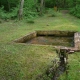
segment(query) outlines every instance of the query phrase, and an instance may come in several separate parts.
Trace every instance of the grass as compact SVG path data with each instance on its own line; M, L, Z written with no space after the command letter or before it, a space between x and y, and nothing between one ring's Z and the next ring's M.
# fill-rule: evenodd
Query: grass
M7 45L2 44L0 47L1 47L0 50L0 64L1 62L0 67L0 80L4 79L2 78L9 80L9 79L12 80L27 80L25 79L31 80L35 80L35 78L39 75L44 73L47 68L47 66L51 64L51 61L54 59L52 58L57 56L56 55L53 49L52 48L51 46L50 48L45 46L46 47L31 46L27 45L29 46L24 45L26 46L22 45L16 44L5 44Z
M68 74L64 73L62 76L61 75L59 80L79 80L80 78L80 53L75 52L77 53L73 54L71 54L69 55L68 64L69 67L67 71L68 71Z
M49 17L52 13L53 12L48 12L48 14L46 14L42 17L40 17L34 20L35 23L33 24L27 23L27 21L26 20L20 21L14 21L4 22L0 23L0 80L35 80L37 76L43 74L47 68L48 66L52 64L51 62L56 56L56 54L54 48L51 46L47 46L25 45L21 44L11 43L12 41L29 33L30 32L37 30L73 30L80 31L80 21L79 19L72 16L68 14L64 14L57 12L56 13L56 17ZM70 72L74 72L75 72L76 68L78 72L75 73L74 74L72 77L73 78L68 80L79 80L79 75L77 75L78 76L77 79L74 79L74 78L75 75L76 77L76 73L78 74L80 69L80 65L77 57L78 57L79 53L76 53L71 55L70 54L69 60L71 68L70 66ZM76 57L75 60L76 61L73 61L74 57ZM71 67L75 65L76 63L76 67ZM74 73L69 73L72 75ZM77 54L77 56L75 55Z

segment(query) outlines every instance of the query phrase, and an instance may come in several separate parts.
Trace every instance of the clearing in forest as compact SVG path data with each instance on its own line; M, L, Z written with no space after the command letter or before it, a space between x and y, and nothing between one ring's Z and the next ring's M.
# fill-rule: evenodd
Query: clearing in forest
M57 55L54 48L51 46L47 46L29 45L25 45L21 44L11 43L12 41L29 33L30 32L37 30L67 30L80 31L80 19L77 18L72 16L69 14L64 14L60 12L55 12L55 17L51 17L54 13L53 11L49 12L42 17L35 19L33 24L27 23L27 21L26 20L20 21L14 21L4 22L0 23L0 80L4 79L11 80L36 80L37 75L39 77L42 75L44 75L45 78L45 74L44 74L48 67L54 63L51 62ZM69 67L70 65L69 75L68 77L70 80L76 78L76 80L79 80L80 72L80 57L79 53L75 53L69 56ZM75 76L72 76L73 75Z

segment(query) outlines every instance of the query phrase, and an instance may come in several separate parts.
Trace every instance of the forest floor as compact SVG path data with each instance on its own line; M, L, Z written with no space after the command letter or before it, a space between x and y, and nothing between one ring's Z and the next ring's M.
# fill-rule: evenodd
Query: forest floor
M30 32L37 30L73 30L80 31L80 19L77 18L70 15L71 14L66 14L58 12L55 12L55 17L50 17L54 14L53 11L49 11L48 13L43 16L38 18L34 20L34 23L27 23L27 21L26 20L20 21L14 21L4 22L0 23L0 80L36 80L36 77L42 74L46 71L47 67L51 65L52 63L51 61L57 56L55 51L53 47L51 46L46 46L30 45L26 45L14 43L12 43L12 41L21 37L29 33ZM80 74L80 56L79 52L75 52L77 53L71 54L69 56L69 64L70 68L68 74L69 74L67 78L70 80L79 80ZM61 76L60 80L65 80L65 73L64 76Z

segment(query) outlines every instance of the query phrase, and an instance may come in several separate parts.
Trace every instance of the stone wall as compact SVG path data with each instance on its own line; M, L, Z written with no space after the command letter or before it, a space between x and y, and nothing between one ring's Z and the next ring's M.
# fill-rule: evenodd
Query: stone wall
M35 37L36 37L36 32L32 32L32 33L25 35L25 36L18 39L14 40L14 42L19 43L24 43L29 40Z
M80 51L80 33L75 31L60 31L56 30L44 31L38 31L40 30L36 31L26 35L25 36L18 39L14 40L14 42L19 43L24 43L31 39L36 37L37 36L57 36L62 37L60 36L67 37L74 37L74 47L69 47L61 46L55 46L56 49L56 47L59 48L63 48L64 47L64 49L68 49L72 52L76 51Z
M75 32L77 33L74 33L74 47L60 47L62 46L56 48L67 50L69 51L69 53L77 52L80 51L80 33L79 32Z
M59 36L68 37L73 37L75 32L77 31L60 31L56 30L52 31L53 30L49 31L37 31L37 35L40 36L40 35L47 36L58 36L61 37Z
M78 32L74 34L74 47L79 48L80 48L80 33Z

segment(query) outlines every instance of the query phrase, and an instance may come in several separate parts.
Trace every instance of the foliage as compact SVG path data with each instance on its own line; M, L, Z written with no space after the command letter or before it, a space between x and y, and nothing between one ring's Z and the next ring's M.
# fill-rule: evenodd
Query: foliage
M17 18L18 10L19 10L19 3L18 3L19 1L17 1L16 3L12 0L12 2L8 0L9 1L9 5L13 5L12 7L11 6L9 7L7 6L7 8L5 8L6 7L6 5L8 5L8 4L6 4L6 1L3 1L1 0L1 2L2 4L1 5L3 6L0 8L0 18L7 20L6 19L14 19L14 18ZM38 13L36 9L37 0L34 2L34 0L25 0L25 3L24 3L24 13L23 14L24 14L24 17L25 19L33 19L33 18L38 16ZM9 8L9 10L7 8ZM17 3L18 3L18 6ZM16 1L16 0L15 1ZM6 4L6 5L5 4ZM15 5L14 4L15 4Z
M3 6L2 8L1 6L0 11L0 18L5 20L10 19L15 19L17 16L18 8L16 7L17 8L12 8L10 12L5 11Z
M18 5L20 0L0 0L0 7L3 6L4 6L4 10L9 11L13 8L16 7L18 6L16 5Z
M79 18L80 18L80 0L67 0L68 4L68 8L70 8L70 14L71 14Z
M62 9L60 8L65 9L70 8L70 13L75 16L79 18L80 18L80 0L43 0L45 1L44 5L45 4L44 6L47 8L54 8L52 7L56 6L59 8L57 9ZM11 19L11 17L15 17L13 16L17 17L17 12L19 8L19 7L17 9L18 4L19 6L20 1L21 0L0 0L0 7L3 6L4 6L4 8L0 8L0 16L1 18L5 18L6 20L6 18ZM25 0L24 3L24 15L23 15L25 19L30 19L28 18L33 19L34 17L38 17L36 16L40 15L40 11L41 9L40 4L41 6L41 0ZM44 8L43 11L44 12L45 12Z
M71 8L70 11L71 14L79 18L80 18L80 5L76 5L76 7Z
M45 3L46 7L50 8L54 7L56 1L54 0L46 0Z
M33 1L35 0L26 0L24 4L24 15L26 19L33 19L33 18L38 16L38 14L36 10L36 4L38 3Z

